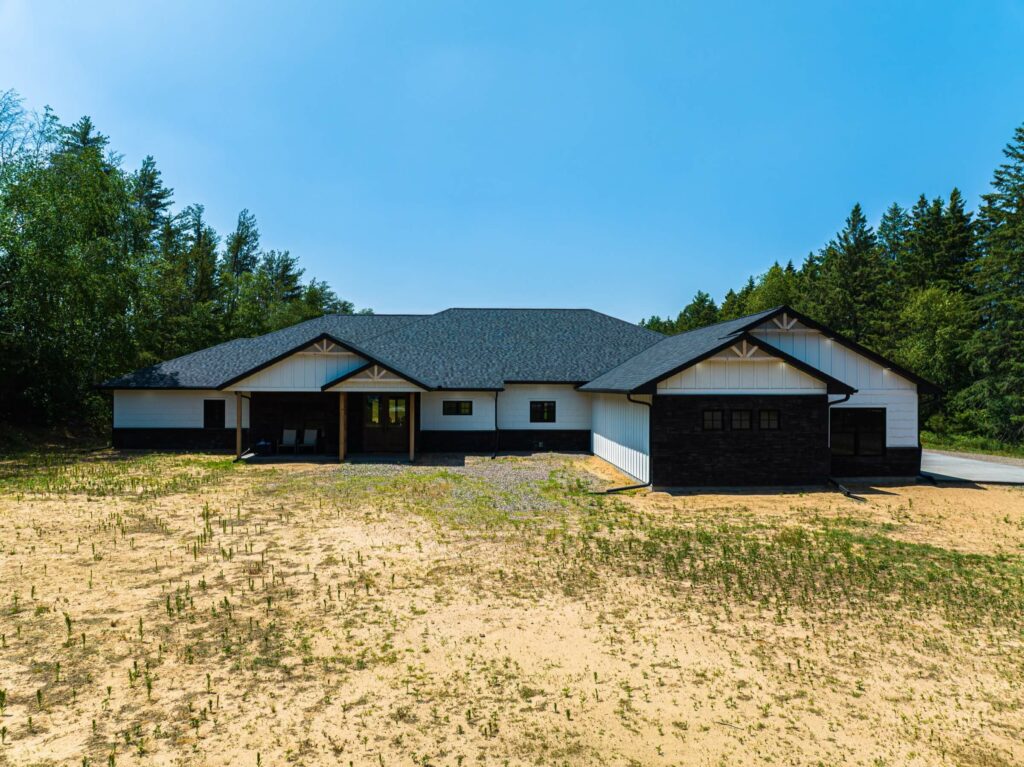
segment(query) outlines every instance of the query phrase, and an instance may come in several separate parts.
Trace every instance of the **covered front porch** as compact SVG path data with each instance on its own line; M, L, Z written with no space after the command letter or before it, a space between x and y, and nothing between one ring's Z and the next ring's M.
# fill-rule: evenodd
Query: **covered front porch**
M236 428L236 458L251 452L262 455L328 458L341 461L349 456L370 455L404 456L410 461L415 460L419 425L419 393L413 392L371 391L281 392L236 392L236 407L241 410L243 398L249 402L249 428L246 436L241 428ZM285 438L286 432L294 433L297 444L292 447Z

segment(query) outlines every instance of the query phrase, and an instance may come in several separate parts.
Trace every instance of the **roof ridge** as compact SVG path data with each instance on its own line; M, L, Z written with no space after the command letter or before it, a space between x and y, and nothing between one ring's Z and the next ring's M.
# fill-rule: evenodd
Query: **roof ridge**
M439 314L449 311L554 311L586 311L601 314L605 313L587 307L497 307L449 307L436 313ZM604 316L613 316L607 314Z
M734 323L753 318L758 318L762 316L769 315L782 309L787 308L787 305L779 305L774 307L751 313L738 317L720 321L672 335L666 335L665 339L675 338L697 332L706 331L724 324ZM745 327L741 325L737 330L729 334L731 335L742 331Z
M352 312L348 313L336 312L330 312L311 319L320 319L326 317L422 317L433 316L430 314L409 313L393 312L387 313L365 312Z
M405 315L393 314L391 315L372 315L376 316L409 317L411 321L396 327L384 330L379 333L367 336L359 341L360 345L365 341L370 341L386 336L404 329L417 322L425 320L435 316L437 314L415 315Z

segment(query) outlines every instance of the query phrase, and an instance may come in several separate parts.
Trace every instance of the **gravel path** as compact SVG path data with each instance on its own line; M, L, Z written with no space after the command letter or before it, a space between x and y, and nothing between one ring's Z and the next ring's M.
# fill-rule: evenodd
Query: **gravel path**
M519 485L548 479L553 471L570 468L573 461L581 456L561 453L538 453L540 454L501 455L493 459L487 455L434 454L420 455L412 465L404 460L358 458L344 463L343 471L374 476L387 476L406 472L423 473L433 473L440 470L485 480L502 489L511 489Z
M515 514L532 514L558 505L538 491L538 483L549 479L554 471L566 471L573 480L580 481L591 490L601 490L608 484L598 477L573 465L584 455L565 453L539 453L535 454L503 454L493 459L488 455L440 454L420 455L412 465L402 458L387 456L356 456L341 465L328 461L305 462L301 461L256 459L252 463L275 465L284 470L281 481L293 481L298 476L308 476L313 482L332 476L355 478L360 477L387 482L390 478L413 474L432 475L442 472L462 476L475 481L454 488L453 492L468 502L485 496L494 508Z

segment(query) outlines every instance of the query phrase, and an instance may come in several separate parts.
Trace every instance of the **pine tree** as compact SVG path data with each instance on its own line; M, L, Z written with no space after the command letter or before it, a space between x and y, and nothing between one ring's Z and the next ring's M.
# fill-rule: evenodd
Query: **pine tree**
M800 296L800 278L790 261L784 269L776 261L770 269L758 278L755 288L748 295L744 305L745 313L752 313L761 311L781 305L796 305Z
M237 277L244 273L250 273L254 271L259 263L260 237L255 216L245 208L239 214L235 231L230 234L226 240L224 258L226 269L232 276Z
M941 257L942 271L938 278L946 289L973 292L978 254L975 226L971 213L965 211L965 204L959 189L955 188L951 191L944 215L944 233L941 248Z
M147 247L160 230L163 220L172 203L173 191L165 186L152 155L144 158L140 169L130 178L130 183L134 214L132 241L133 248L138 251Z
M882 334L885 322L880 291L887 274L874 230L869 225L858 202L854 205L842 231L822 250L812 263L815 273L809 292L804 298L812 315L820 321L839 332L861 342L872 343Z
M913 208L911 216L911 227L903 260L897 262L899 279L903 290L920 289L927 287L937 279L941 279L944 273L941 264L942 248L946 233L944 214L944 204L941 197L930 201L922 194Z
M719 309L709 294L703 291L698 291L692 300L679 314L675 323L675 332L680 333L714 324L719 321Z
M106 136L97 132L91 118L85 115L73 124L64 128L60 131L61 141L61 150L67 152L78 152L84 150L93 150L101 154L108 144L109 140Z
M640 325L654 331L668 335L672 335L707 326L720 321L720 312L715 302L708 293L699 290L692 299L677 316L675 320L664 319L657 315L653 315L649 318L640 321Z
M154 229L161 218L172 204L173 196L173 191L164 185L161 175L152 156L148 154L144 159L140 168L134 177L132 185L133 197L138 207L146 213L149 221Z
M732 290L728 291L723 301L719 314L720 320L725 320L734 319L752 313L748 310L747 305L751 295L755 289L756 285L753 277L751 276L743 287L737 292Z
M185 261L187 266L186 275L186 286L189 292L190 302L196 304L215 301L218 297L217 272L217 249L219 238L213 228L207 224L204 218L204 205L191 205L184 210L182 217L186 232Z
M643 319L639 322L639 325L653 331L668 335L672 335L676 333L674 320L664 319L658 315L652 315L651 317Z
M978 212L978 221L984 252L978 263L977 299L980 318L980 328L972 341L970 350L977 379L958 399L974 428L1002 439L1018 442L1024 439L1024 124L1015 131L1013 140L1003 149L1006 160L995 171L990 192L982 196L983 203Z
M878 228L878 240L883 254L891 263L898 263L906 259L911 229L911 218L903 207L894 202L883 215Z

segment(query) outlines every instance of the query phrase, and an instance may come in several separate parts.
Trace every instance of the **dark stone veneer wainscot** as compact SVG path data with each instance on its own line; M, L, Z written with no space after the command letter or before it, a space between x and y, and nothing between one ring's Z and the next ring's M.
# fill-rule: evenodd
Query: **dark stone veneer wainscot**
M651 422L652 481L655 486L744 486L813 485L826 483L830 473L827 395L720 395L698 396L656 395L653 399ZM702 413L706 410L723 410L723 430L704 431ZM732 431L730 413L734 410L751 410L751 429ZM760 430L758 412L763 409L779 411L778 430Z

